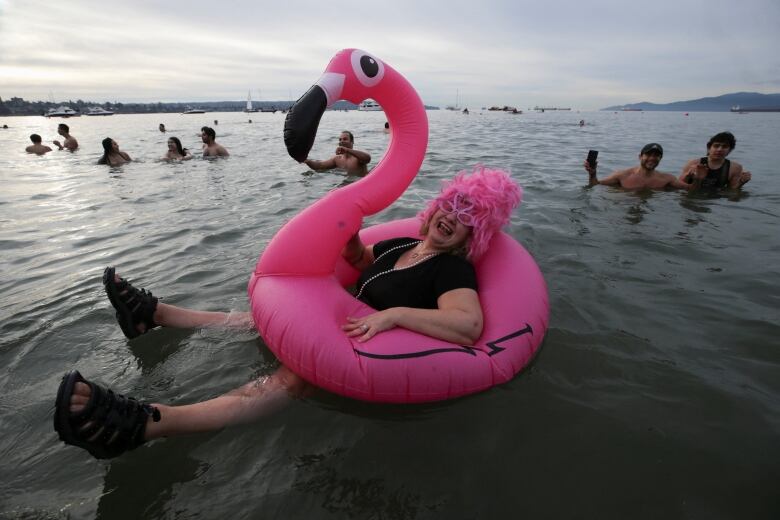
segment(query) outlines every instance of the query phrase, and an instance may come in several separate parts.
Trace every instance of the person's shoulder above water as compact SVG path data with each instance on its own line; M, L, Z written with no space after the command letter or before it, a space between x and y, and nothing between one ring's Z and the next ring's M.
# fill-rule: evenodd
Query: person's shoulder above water
M215 143L212 146L204 145L203 152L203 157L229 157L230 155L227 149L222 146Z
M40 155L45 155L43 154L53 151L50 147L42 144L42 139L40 135L36 134L31 134L30 139L33 144L26 147L26 152L35 154Z
M111 166L118 166L128 162L132 161L131 157L125 152L120 150L117 142L110 137L107 137L102 140L103 156L98 160L97 164L103 164Z
M226 148L216 142L216 133L214 129L206 126L201 128L201 137L203 144L203 150L202 157L228 157L230 154Z

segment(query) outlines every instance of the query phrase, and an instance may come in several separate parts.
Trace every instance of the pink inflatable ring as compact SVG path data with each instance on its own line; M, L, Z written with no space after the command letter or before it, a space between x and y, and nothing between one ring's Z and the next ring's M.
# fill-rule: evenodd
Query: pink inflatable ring
M484 318L483 334L474 346L461 346L399 328L381 333L363 344L351 339L340 329L348 316L360 317L375 311L343 289L354 282L358 275L339 255L349 238L361 228L362 220L392 204L410 184L423 161L428 139L427 117L420 98L408 82L392 68L364 51L349 49L340 51L331 61L321 79L292 107L285 124L285 142L291 156L300 162L306 158L313 143L320 117L326 108L341 98L357 104L370 97L382 106L393 130L387 154L369 175L354 184L335 190L294 217L276 234L260 258L248 286L254 321L269 347L287 367L311 383L336 393L360 400L397 403L438 401L474 393L507 381L530 362L540 346L547 327L549 309L546 285L536 263L522 246L505 233L497 233L490 242L489 251L475 263ZM416 218L371 227L359 232L364 243L371 244L389 238L418 236L420 223Z

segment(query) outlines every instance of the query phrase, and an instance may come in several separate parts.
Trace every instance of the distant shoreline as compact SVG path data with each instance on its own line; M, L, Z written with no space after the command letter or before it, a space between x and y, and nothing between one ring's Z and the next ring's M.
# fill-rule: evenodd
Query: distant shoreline
M735 107L760 107L764 111L780 110L780 93L772 94L764 94L752 92L737 92L714 97L708 97L690 100L661 104L645 102L618 105L602 108L601 111L669 111L692 112L729 112ZM748 111L760 111L748 109L742 109Z
M27 101L20 97L13 97L6 99L0 98L0 117L7 116L30 116L45 117L49 109L56 109L64 106L72 109L82 116L87 115L88 110L92 108L100 108L117 114L183 114L187 109L194 108L202 109L206 112L244 112L246 107L246 101L221 101L199 102L194 101L169 103L158 102L146 103L134 103L110 102L100 103L82 100L53 102L47 101ZM296 101L253 101L253 107L258 112L246 112L250 114L277 111L287 111ZM342 100L335 103L329 110L358 110L358 105ZM426 105L426 109L434 110L439 108Z

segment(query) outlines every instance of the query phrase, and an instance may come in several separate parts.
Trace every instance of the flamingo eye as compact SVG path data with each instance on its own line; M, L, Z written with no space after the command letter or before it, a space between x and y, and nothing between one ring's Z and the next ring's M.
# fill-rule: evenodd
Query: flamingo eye
M367 87L372 87L378 84L382 79L384 75L384 64L379 60L364 51L358 50L354 50L351 56L351 62L353 71L360 83Z
M377 75L379 71L379 67L377 63L374 59L369 56L362 56L360 60L360 64L363 71L369 78L373 78Z

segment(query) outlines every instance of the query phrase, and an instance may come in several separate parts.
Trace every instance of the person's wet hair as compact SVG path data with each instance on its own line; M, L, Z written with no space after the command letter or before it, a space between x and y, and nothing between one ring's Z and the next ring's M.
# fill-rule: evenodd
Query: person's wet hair
M37 134L32 134L30 135L30 139L33 143L37 144L40 144L42 140L41 136Z
M709 150L713 143L727 144L732 151L736 145L736 140L734 136L731 132L721 132L711 137L707 144L707 149Z
M201 128L201 131L205 133L209 137L213 140L216 138L216 134L213 128L212 128L205 126Z
M104 152L103 156L101 158L98 162L98 164L109 164L108 159L110 154L113 150L112 144L113 138L107 137L102 140L102 145Z
M58 126L59 129L63 129L65 132L65 133L69 133L69 129L68 125L64 124L65 123L60 123Z
M347 130L343 130L342 133L349 135L350 141L350 142L354 143L354 138L353 134L349 131Z
M168 139L175 143L174 144L176 148L178 155L179 153L182 157L186 155L187 149L182 147L182 145L180 141L177 137L172 136Z

